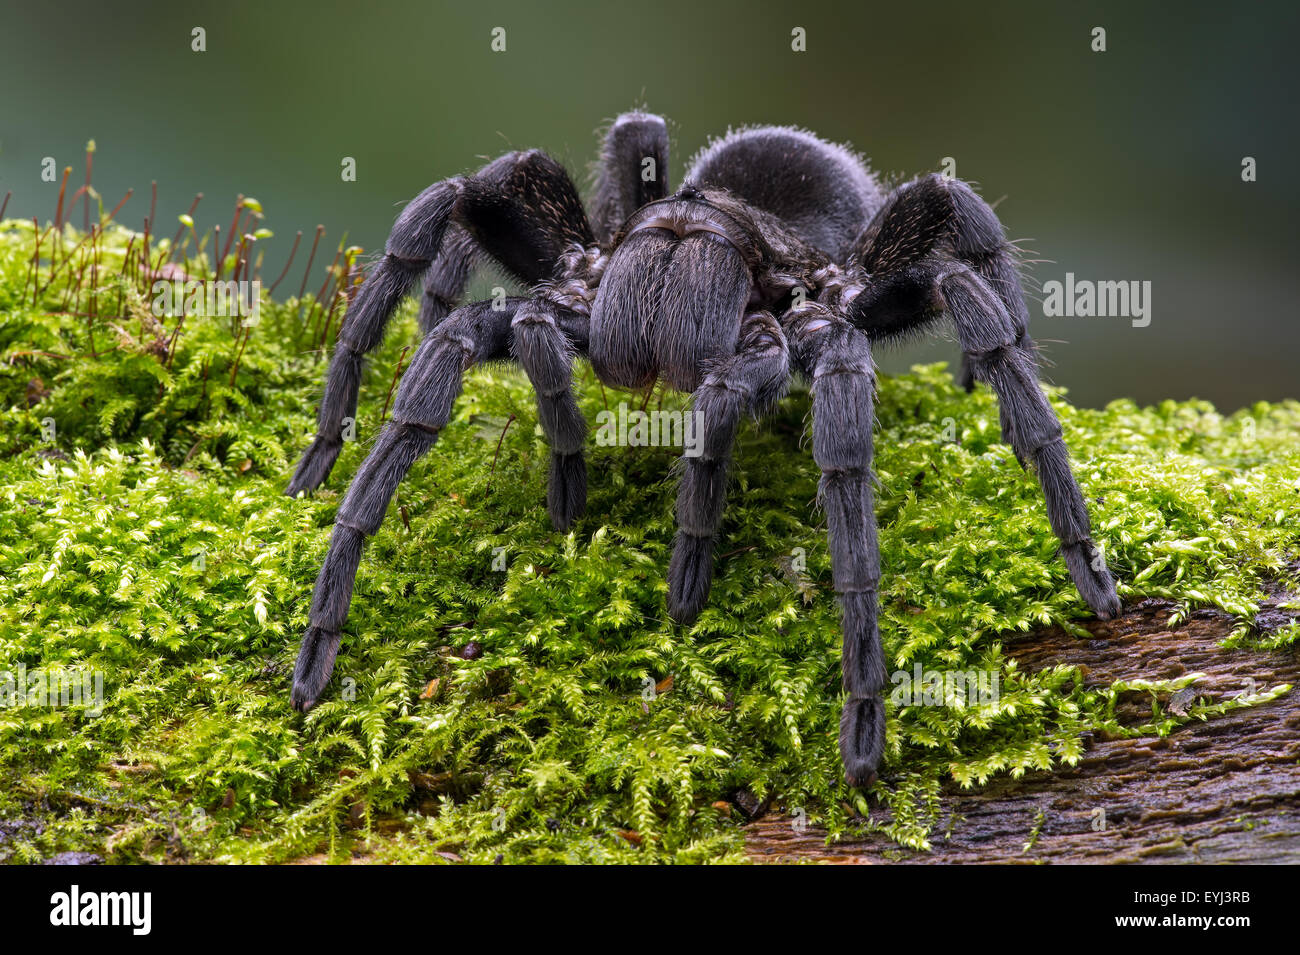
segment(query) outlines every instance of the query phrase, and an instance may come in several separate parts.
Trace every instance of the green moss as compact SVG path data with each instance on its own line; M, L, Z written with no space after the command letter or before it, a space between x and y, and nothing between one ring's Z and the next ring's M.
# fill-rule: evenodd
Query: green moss
M592 447L589 515L568 535L552 531L543 506L547 458L527 381L504 367L473 370L445 437L409 474L363 562L334 679L323 702L305 718L288 707L289 676L339 494L376 434L400 350L416 338L409 307L371 365L358 414L360 441L347 446L324 493L292 501L281 490L310 434L323 364L312 344L312 301L269 302L241 357L227 321L190 320L169 364L150 351L148 321L127 327L131 284L100 283L101 316L124 288L123 314L94 321L97 357L87 337L88 289L59 300L60 285L31 302L32 226L0 225L0 444L0 670L68 667L104 673L105 707L97 718L71 706L0 709L0 858L29 861L68 849L97 851L111 860L275 861L324 852L336 860L355 850L384 861L714 861L740 858L740 820L712 805L744 788L831 830L880 829L904 846L925 847L938 815L938 787L1075 763L1088 733L1155 734L1251 701L1199 705L1184 719L1155 704L1146 725L1120 725L1115 701L1131 689L1164 695L1195 679L1087 688L1073 667L1024 672L1003 652L1003 636L1089 616L1057 555L1037 485L1000 440L996 404L985 388L967 396L939 364L880 381L877 452L883 580L881 629L891 667L997 672L1001 694L988 704L892 707L884 779L867 794L843 786L837 752L839 637L824 530L814 505L818 476L803 436L810 401L800 392L740 436L711 601L693 628L674 627L664 609L675 487L667 449ZM1220 607L1239 621L1235 642L1247 642L1264 585L1292 579L1300 506L1300 403L1264 404L1224 417L1202 401L1076 410L1051 393L1123 598L1168 597L1181 617L1198 607ZM600 388L584 365L578 390L587 418L629 396ZM119 267L130 233L111 228L101 252ZM643 688L672 676L671 690L647 700ZM1268 638L1274 646L1297 639L1294 626ZM50 392L28 409L34 378ZM53 443L41 436L45 417L57 423ZM1290 689L1262 687L1256 703Z

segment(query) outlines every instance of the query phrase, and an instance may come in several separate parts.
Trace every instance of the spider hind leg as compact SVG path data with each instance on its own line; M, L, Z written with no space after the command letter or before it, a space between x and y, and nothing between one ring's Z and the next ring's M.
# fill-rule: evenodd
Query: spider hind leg
M364 356L378 345L394 311L422 274L425 282L419 321L425 335L445 318L462 294L471 267L482 258L493 258L526 286L558 276L562 256L574 245L589 247L595 240L576 189L562 165L539 150L509 153L491 162L473 176L448 179L430 186L400 212L387 241L385 255L373 268L347 310L327 374L315 438L304 453L286 490L290 496L315 489L327 478L342 448L342 423L345 416L355 416Z
M956 324L963 350L975 378L989 384L997 395L1004 422L1004 431L1018 458L1033 464L1044 494L1050 526L1061 542L1063 556L1080 595L1100 619L1111 619L1122 610L1112 576L1097 545L1092 541L1088 509L1070 467L1061 425L1040 386L1032 357L1017 345L1015 324L985 279L969 269L960 269L940 279L939 287Z
M592 211L593 224L601 243L609 244L618 230L636 210L648 203L664 198L669 192L669 137L665 121L657 115L633 110L619 116L607 130L603 139Z

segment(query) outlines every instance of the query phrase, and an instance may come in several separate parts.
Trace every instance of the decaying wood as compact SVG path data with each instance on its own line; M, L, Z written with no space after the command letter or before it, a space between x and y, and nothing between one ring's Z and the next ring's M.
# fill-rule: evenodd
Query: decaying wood
M928 854L903 850L883 835L826 847L825 834L810 827L799 833L790 816L775 808L747 828L746 851L756 862L821 861L844 863L1166 863L1300 863L1300 656L1294 651L1227 650L1219 644L1231 631L1230 617L1214 611L1199 611L1180 627L1167 627L1172 605L1146 599L1114 621L1083 624L1094 639L1080 639L1054 628L1005 644L1024 671L1065 663L1082 667L1087 683L1105 686L1118 679L1167 679L1198 671L1206 676L1172 705L1186 707L1193 696L1216 701L1286 683L1297 687L1277 700L1202 721L1193 719L1164 738L1092 739L1079 765L1012 779L1002 776L981 787L965 790L954 784L944 790L941 816ZM1294 597L1274 587L1256 622L1266 633L1294 617ZM1151 711L1147 694L1125 695L1120 704L1121 722L1137 724Z

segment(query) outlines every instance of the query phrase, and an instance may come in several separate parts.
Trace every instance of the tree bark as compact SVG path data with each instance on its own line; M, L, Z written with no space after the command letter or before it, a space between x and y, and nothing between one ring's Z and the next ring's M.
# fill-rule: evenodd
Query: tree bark
M1014 778L1003 776L968 791L951 782L942 795L943 810L927 853L902 849L883 835L826 846L824 831L797 831L790 816L775 810L747 826L746 851L755 862L820 861L843 863L1195 863L1279 863L1300 861L1300 690L1292 690L1274 701L1180 726L1165 738L1094 739L1078 765ZM1006 643L1006 650L1026 671L1064 663L1081 666L1088 684L1105 686L1117 679L1169 679L1194 671L1206 674L1185 696L1221 701L1254 688L1260 693L1282 683L1300 685L1300 660L1294 647L1276 652L1220 647L1232 628L1231 619L1218 611L1199 611L1177 628L1166 627L1172 604L1154 599L1140 602L1114 621L1084 623L1094 639L1084 641L1055 627ZM1273 586L1256 622L1265 634L1294 618L1295 597ZM1140 710L1150 711L1149 695L1120 698L1121 722L1140 722Z

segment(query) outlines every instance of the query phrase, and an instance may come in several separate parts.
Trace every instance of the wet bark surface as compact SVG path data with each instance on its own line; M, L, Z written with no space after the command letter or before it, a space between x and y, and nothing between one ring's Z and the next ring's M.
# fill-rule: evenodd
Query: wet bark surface
M840 863L1300 863L1300 689L1294 689L1277 700L1203 720L1192 719L1164 738L1108 739L1093 736L1079 765L1013 779L1004 776L967 791L952 783L943 791L941 815L928 853L907 851L882 835L825 846L825 833L809 827L799 833L789 815L775 809L747 827L746 851L757 862L818 861ZM1167 625L1173 606L1165 600L1146 600L1130 606L1116 621L1084 623L1093 639L1079 639L1055 627L1004 644L1007 652L1026 671L1065 663L1080 666L1087 684L1105 686L1118 679L1168 679L1196 672L1206 675L1193 686L1162 702L1179 712L1198 698L1215 702L1288 683L1300 688L1300 656L1293 650L1224 649L1220 644L1233 629L1230 616L1203 610L1175 628ZM1293 596L1273 586L1256 622L1265 634L1294 619ZM1149 693L1122 695L1118 711L1124 724L1146 722L1152 710Z

